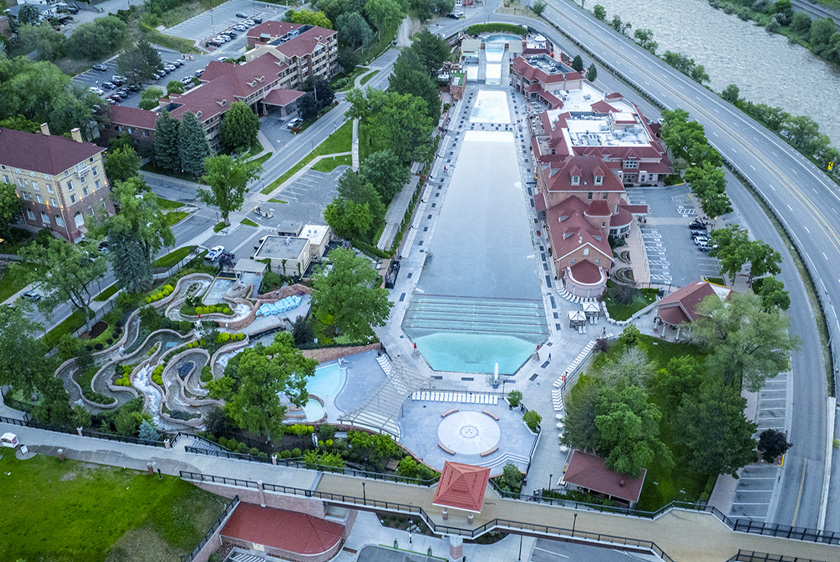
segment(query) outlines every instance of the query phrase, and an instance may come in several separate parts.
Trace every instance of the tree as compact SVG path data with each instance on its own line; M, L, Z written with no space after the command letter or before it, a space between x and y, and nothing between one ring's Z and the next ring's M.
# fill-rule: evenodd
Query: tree
M434 121L429 115L426 102L416 96L394 92L383 92L369 88L364 94L359 90L352 90L345 98L353 105L347 113L350 118L359 118L371 126L370 136L381 136L400 161L406 164L412 161L419 161L426 155L430 147Z
M16 263L10 266L24 276L28 283L38 282L45 296L38 303L39 310L48 317L58 305L69 301L73 308L80 310L84 314L86 328L90 329L90 321L88 316L90 303L94 295L92 294L93 284L99 281L107 270L106 258L93 246L87 248L56 238L50 238L45 245L32 244L21 249L18 254L24 258L25 262L34 265L33 269L26 269Z
M757 392L763 385L766 379L774 377L780 372L787 370L791 351L799 346L799 339L788 334L789 322L788 317L777 309L763 311L759 296L749 292L744 294L732 293L726 303L714 294L706 298L697 306L700 316L694 323L692 337L710 350L706 363L709 371L722 375L725 385L736 381L739 388L744 386L752 392Z
M373 39L373 33L369 25L359 13L351 12L340 15L336 22L336 27L340 41L354 48L363 47L367 46Z
M593 9L593 13L595 18L601 21L605 21L606 17L606 9L601 4L596 4Z
M37 7L33 4L24 4L19 10L17 18L18 23L22 26L28 26L26 25L37 26L39 23L40 17L40 13Z
M519 406L522 400L522 392L517 390L513 390L508 393L507 399L511 407L515 408Z
M361 204L337 197L327 206L324 212L324 217L327 223L339 237L349 239L361 238L371 231L373 223L369 204Z
M52 376L45 344L36 334L42 329L41 325L28 318L26 307L20 305L16 307L0 306L0 386L8 385L27 395L32 395L36 389L42 389L46 380Z
M781 272L780 264L781 260L781 256L779 252L775 250L763 241L752 241L748 248L748 261L750 266L750 270L748 284L751 285L755 277L762 277L765 275L775 275Z
M10 228L12 224L16 223L22 214L24 209L23 201L18 196L14 185L7 183L0 183L0 238L8 239L11 231Z
M338 196L345 200L353 201L359 204L367 204L370 210L373 223L378 226L383 223L387 209L382 202L379 194L372 184L365 182L362 176L351 171L346 171L339 180L338 185Z
M830 18L818 18L811 23L810 30L810 42L812 46L817 47L828 44L832 36L837 30L834 21Z
M388 149L371 153L362 163L360 169L360 177L363 182L373 185L381 197L383 203L387 205L410 179L410 170L400 162L394 153Z
M731 212L731 205L725 192L726 182L723 170L707 160L700 165L689 167L685 175L686 182L690 184L692 192L700 201L701 207L708 216L715 217Z
M537 17L541 17L543 13L547 6L547 3L543 0L538 0L531 5L531 9Z
M586 79L590 82L595 82L597 78L597 68L594 63L592 63L589 68L586 74Z
M721 93L721 97L726 101L734 104L738 102L740 93L738 86L734 84L729 84Z
M658 43L653 40L653 33L650 29L640 28L635 30L634 37L637 43L643 48L655 55L658 48Z
M341 46L338 50L338 63L345 74L349 75L353 69L358 65L358 57L356 53L352 48Z
M811 16L806 12L796 12L793 16L790 27L792 32L805 38L809 38L811 26Z
M701 85L710 82L710 77L706 71L703 65L696 64L692 69L689 75L690 77Z
M396 29L400 22L405 17L405 11L402 4L396 0L368 0L364 8L370 22L372 22L377 29L377 37L381 36L381 31L384 30L390 31Z
M450 52L450 48L445 39L429 31L425 26L422 30L413 36L410 49L415 52L421 61L424 69L430 75L442 67L443 63L448 59Z
M784 288L784 283L774 277L767 277L756 280L753 286L761 300L762 310L769 311L775 308L784 311L788 310L790 306L790 297L788 293Z
M188 112L183 115L179 131L179 138L178 142L181 170L194 177L200 177L205 171L205 160L212 155L212 150L208 141L203 127L194 113Z
M696 395L701 385L706 379L705 373L701 365L694 356L681 356L670 359L666 368L660 369L654 377L654 386L657 392L663 399L665 413L672 414L679 410L682 405Z
M532 432L536 432L543 418L534 410L528 410L523 416L523 421L526 425Z
M784 433L774 429L765 429L759 436L758 447L758 451L762 453L762 460L769 463L774 463L777 458L785 454L792 444L788 442Z
M584 451L593 453L597 450L598 432L595 423L600 385L597 379L584 375L580 375L566 402L566 417L564 430L561 439L564 444Z
M67 52L70 57L82 60L101 59L113 54L123 42L125 38L126 23L118 17L111 14L103 17L97 18L90 22L79 25L68 38L67 45Z
M398 57L393 67L393 71L389 79L389 90L402 94L409 94L424 100L430 117L435 120L439 117L441 104L436 82L432 79L426 71L421 60L413 49L405 49Z
M180 125L179 121L171 117L167 110L163 110L158 118L156 122L156 129L154 141L154 159L156 166L166 170L175 171L180 170L179 135Z
M171 94L182 94L185 89L185 85L181 81L177 80L172 80L167 83L166 92L167 96Z
M283 19L288 22L306 25L312 25L328 29L332 29L332 21L327 17L323 11L314 12L310 10L304 9L297 11L290 9L286 11Z
M226 225L230 225L229 213L240 210L243 204L248 182L258 177L262 167L246 161L235 159L228 155L221 155L207 158L205 162L206 173L200 180L210 186L209 190L199 188L198 193L199 199L206 204L218 207Z
M803 151L808 150L814 142L819 136L819 126L814 120L807 116L789 116L785 123L788 131L787 139L795 147Z
M157 196L146 188L139 176L114 184L111 196L114 203L120 210L118 214L106 217L91 228L94 233L102 236L107 235L112 243L109 254L116 277L129 292L137 292L148 290L152 283L152 268L155 254L165 245L170 246L174 244L175 240L164 214L159 205Z
M138 175L140 164L140 158L132 147L128 146L122 146L113 150L107 154L104 164L106 175L112 185L118 182L123 182Z
M118 72L127 78L128 82L136 84L150 80L162 63L160 56L156 49L150 45L148 41L141 39L136 44L129 48L119 55L117 63Z
M33 121L28 119L22 115L17 115L0 120L0 127L16 130L24 132L35 133L39 132L39 124Z
M712 239L713 247L709 254L719 260L721 273L733 279L742 270L748 259L748 255L747 248L750 243L749 238L746 232L739 229L737 225L729 225L729 227L716 230L712 233Z
M56 60L62 58L66 52L66 39L64 35L57 31L52 26L46 25L24 25L18 31L18 35L16 41L22 52L36 52L35 60Z
M272 434L282 435L285 407L280 402L278 393L284 393L295 406L303 406L308 400L309 396L306 390L306 380L313 375L317 364L315 360L305 358L300 351L294 348L291 334L284 332L276 335L273 342L267 348L260 345L246 349L239 355L236 387L225 406L225 411L236 426L256 434L265 435L269 440Z
M641 388L634 386L619 388L604 385L599 392L596 409L595 426L598 431L597 445L598 455L604 457L608 468L615 471L635 478L639 476L642 468L656 460L661 464L667 465L672 462L670 452L659 438L659 424L661 413L656 405L647 401L647 396Z
M164 91L156 87L150 87L141 92L141 99L139 105L139 109L152 110L158 106L158 100L164 96Z
M575 55L571 65L574 70L578 72L582 72L584 68L584 65L582 59L580 55Z
M449 13L454 9L454 0L409 0L410 10L415 17L421 21L421 23L433 18L436 14L441 15Z
M637 347L629 347L619 357L609 360L601 370L602 376L606 383L614 386L629 385L641 387L645 387L653 377L655 372L655 364L651 362L644 350Z
M381 279L368 260L357 255L353 251L340 248L331 251L328 256L333 268L328 272L322 267L312 278L312 310L315 317L323 322L331 317L337 330L351 341L364 341L374 335L372 326L384 326L393 305L388 299L388 291L379 287Z
M715 476L721 474L729 474L736 477L739 469L755 460L755 442L752 436L757 426L746 419L743 413L746 406L746 399L732 389L719 383L707 383L702 386L699 395L684 401L680 409L673 417L672 424L679 431L688 467L696 474Z
M152 423L145 419L140 422L138 437L143 440L152 441L157 441L161 438L159 433Z
M246 152L258 144L257 135L260 128L259 118L249 106L243 102L235 101L224 115L222 123L222 134L224 145L229 152Z

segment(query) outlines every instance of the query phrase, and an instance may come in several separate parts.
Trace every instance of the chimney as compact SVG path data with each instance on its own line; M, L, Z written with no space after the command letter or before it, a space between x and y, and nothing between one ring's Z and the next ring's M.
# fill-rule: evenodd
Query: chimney
M47 123L42 123L40 126L40 130L42 135L49 136L50 132L49 127Z
M80 143L84 142L81 135L80 130L78 127L73 129L72 128L71 133L72 139L76 142Z

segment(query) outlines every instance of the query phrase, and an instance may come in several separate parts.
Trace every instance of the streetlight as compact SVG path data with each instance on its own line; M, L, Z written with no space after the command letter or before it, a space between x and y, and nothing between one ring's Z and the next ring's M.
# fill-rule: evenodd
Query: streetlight
M548 490L550 491L552 487L553 475L554 474L550 474Z
M519 553L518 560L522 561L521 560L522 546L523 536L524 535L520 534L520 538Z
M366 484L363 480L362 484L363 492L363 504L366 505L366 493L365 486Z
M573 521L572 536L574 537L576 522L576 520L578 515L576 512L573 517Z

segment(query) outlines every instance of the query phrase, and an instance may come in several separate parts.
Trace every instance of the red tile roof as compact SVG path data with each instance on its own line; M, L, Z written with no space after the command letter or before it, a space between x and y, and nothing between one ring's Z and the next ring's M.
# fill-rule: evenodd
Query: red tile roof
M285 106L304 95L304 92L296 90L286 89L276 87L270 90L263 100L263 103L270 105Z
M283 44L276 47L278 51L289 57L306 55L314 52L316 46L320 43L326 43L327 39L336 33L336 31L315 26Z
M690 322L696 319L698 315L696 308L703 299L711 295L716 294L713 288L706 282L698 281L679 289L670 295L662 299L658 304L658 312L660 317L670 324L676 325L685 322ZM667 312L669 309L679 309L683 315ZM669 320L671 317L674 321Z
M617 99L619 100L623 99L623 95L619 93L615 92L606 95L605 98L609 100L613 99Z
M630 502L637 502L641 492L646 474L646 469L642 469L640 477L634 478L619 474L607 468L603 459L594 455L575 450L564 478L566 482L603 494Z
M599 101L591 105L591 109L596 112L604 114L612 112L616 113L620 111L605 101L600 99Z
M573 156L566 159L561 163L558 170L547 178L548 191L585 192L593 191L602 192L624 192L624 187L621 181L601 159L593 156ZM572 176L579 176L579 185L571 185ZM595 185L595 176L602 176L603 185Z
M547 211L547 222L549 226L549 232L553 247L555 260L560 260L575 251L586 246L593 248L598 252L610 263L612 262L612 253L605 233L600 229L593 226L577 211L562 221L559 215L561 204L553 207Z
M302 27L302 24L301 24L270 20L249 29L246 34L246 37L250 39L259 39L261 35L267 35L273 38L281 37L290 31Z
M514 73L522 76L528 80L538 80L543 83L562 83L567 81L582 80L584 75L576 71L565 73L559 71L555 73L549 74L539 68L530 65L525 58L519 56L514 59L513 64L513 69Z
M633 214L623 205L619 205L619 209L618 213L612 216L610 220L610 228L619 228L627 226L632 222L633 218Z
M50 175L56 175L106 150L94 144L86 142L80 143L62 136L37 134L29 133L0 127L0 163L13 168L18 168Z
M587 260L582 260L567 268L567 272L571 276L572 280L579 284L594 285L605 280L605 275L602 268Z
M160 116L158 112L129 107L120 105L115 105L110 107L110 115L111 123L151 130L155 129L157 118Z
M433 500L433 505L453 508L477 513L481 511L483 505L484 497L491 471L490 467L482 467L446 461L442 470L441 475Z
M602 199L592 200L584 214L585 216L594 217L598 217L598 218L611 216L612 214L607 201Z
M341 540L344 530L343 525L301 513L271 508L262 508L255 504L240 503L221 531L222 535L294 553L312 556L327 552Z
M546 203L544 195L542 193L538 193L534 195L535 209L536 212L541 212L546 210Z

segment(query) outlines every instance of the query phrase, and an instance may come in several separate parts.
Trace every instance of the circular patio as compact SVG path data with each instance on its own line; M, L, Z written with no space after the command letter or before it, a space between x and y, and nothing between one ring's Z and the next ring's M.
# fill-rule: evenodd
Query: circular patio
M449 415L441 421L438 427L438 437L441 443L456 453L470 455L477 455L489 450L497 445L501 435L501 431L497 422L486 414L472 411L461 411Z

